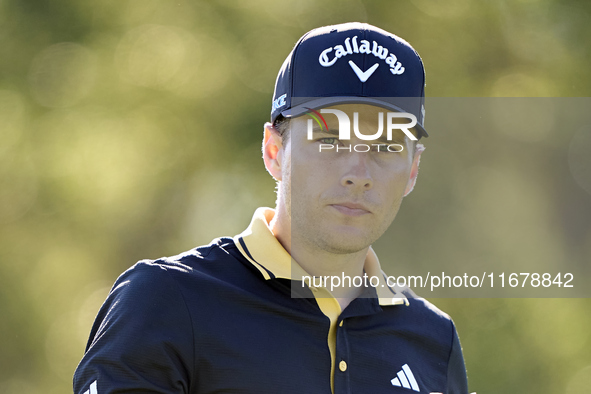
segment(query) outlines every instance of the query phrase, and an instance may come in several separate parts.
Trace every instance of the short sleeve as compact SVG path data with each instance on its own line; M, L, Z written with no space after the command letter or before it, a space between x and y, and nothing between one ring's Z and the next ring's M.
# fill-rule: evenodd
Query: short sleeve
M454 324L452 322L452 345L448 362L447 383L447 394L468 394L468 387L466 370L462 350L457 332Z
M194 359L194 343L190 316L179 287L169 271L176 268L149 262L139 262L119 277L98 314L92 329L85 353L74 374L74 394L101 394L134 392L151 393L189 393Z

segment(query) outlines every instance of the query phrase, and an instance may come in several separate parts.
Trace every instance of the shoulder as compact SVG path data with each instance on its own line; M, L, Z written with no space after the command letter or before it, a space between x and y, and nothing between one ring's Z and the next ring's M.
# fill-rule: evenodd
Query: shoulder
M160 267L165 270L169 269L184 272L197 268L202 264L225 262L223 261L234 259L236 254L235 252L237 249L232 238L225 237L213 239L208 245L200 246L170 257L164 257L154 260L141 260L139 263L149 262Z
M197 274L200 272L204 272L213 267L232 263L237 261L237 248L231 238L217 238L207 245L197 247L174 256L166 257L162 257L155 260L144 259L139 261L120 275L115 284L114 288L124 282L133 281L137 283L160 281L167 277L174 280L185 276L189 274Z
M181 311L185 308L185 289L193 287L208 288L198 285L215 280L224 280L224 274L214 274L213 271L231 271L244 264L237 263L236 252L231 249L236 249L231 238L220 238L213 241L208 245L201 246L172 257L165 257L154 260L142 260L136 263L119 276L111 289L105 305L111 308L102 308L99 318L104 314L111 314L119 312L124 314L128 311L135 311L131 316L147 316L137 312L143 312L152 315L156 313L170 313L174 310Z

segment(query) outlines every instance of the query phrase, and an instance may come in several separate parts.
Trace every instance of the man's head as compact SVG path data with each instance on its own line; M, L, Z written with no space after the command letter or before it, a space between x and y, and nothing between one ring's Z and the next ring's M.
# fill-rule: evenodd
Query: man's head
M292 236L315 247L334 253L349 253L358 251L376 241L389 227L397 213L403 198L412 191L416 181L421 153L425 149L399 130L393 131L391 139L386 138L385 132L381 138L370 141L362 140L353 132L349 140L338 139L339 122L336 116L325 116L326 125L309 124L310 117L305 115L290 119L288 131L290 137L284 138L269 122L265 126L263 152L266 168L278 182L277 210L289 218ZM352 121L351 128L357 128L362 135L372 135L379 129L379 117L385 115L382 108L365 104L339 104L325 109L340 111L348 115Z
M394 35L366 24L351 23L312 30L300 39L282 66L277 79L270 123L266 123L263 151L266 168L278 182L277 214L288 228L291 236L303 244L334 253L352 253L367 247L384 233L396 215L403 197L411 191L415 184L422 147L417 140L427 135L422 126L424 117L424 70L419 56L409 44Z

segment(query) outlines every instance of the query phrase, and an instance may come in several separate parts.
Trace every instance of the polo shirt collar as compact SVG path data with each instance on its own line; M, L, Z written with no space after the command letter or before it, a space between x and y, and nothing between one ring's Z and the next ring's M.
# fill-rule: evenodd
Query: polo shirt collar
M269 225L275 214L274 209L262 207L256 210L249 226L245 231L234 237L234 241L242 255L259 270L265 279L282 278L292 280L302 280L302 276L310 276L291 256L283 247L271 231ZM370 246L365 260L364 269L368 276L373 276L379 278L379 284L375 289L381 306L404 304L408 305L409 301L399 288L388 286L377 256Z

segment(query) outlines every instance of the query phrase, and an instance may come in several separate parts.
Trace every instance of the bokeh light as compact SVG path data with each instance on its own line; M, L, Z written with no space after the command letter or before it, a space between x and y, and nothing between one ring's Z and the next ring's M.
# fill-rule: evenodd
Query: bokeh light
M198 67L200 58L198 47L192 38L190 34L178 28L155 25L145 25L134 29L125 35L118 46L116 54L116 62L122 77L125 81L136 85L156 88L169 86L182 69L185 62L190 62L190 67ZM176 77L183 79L183 75Z
M92 89L95 81L96 63L95 57L91 51L79 44L66 42L52 45L39 53L33 60L29 74L29 81L33 95L39 104L48 107L66 107L74 105L87 95Z

